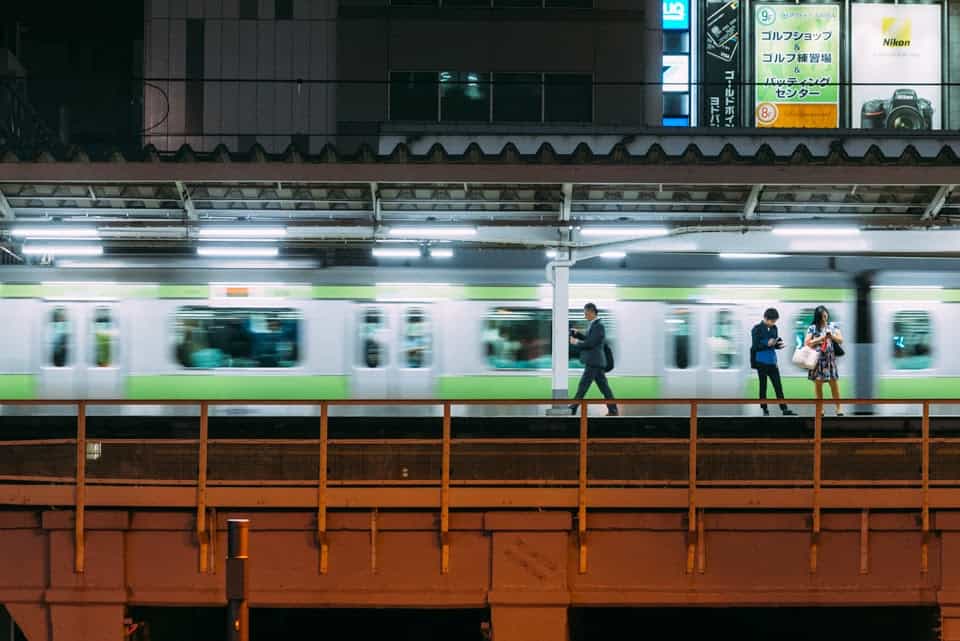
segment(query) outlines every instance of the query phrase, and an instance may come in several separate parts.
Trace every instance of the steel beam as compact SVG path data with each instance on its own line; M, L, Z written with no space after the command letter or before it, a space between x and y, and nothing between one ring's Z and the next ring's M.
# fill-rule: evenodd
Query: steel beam
M928 221L935 219L945 205L950 195L957 186L954 184L947 184L940 187L927 207L922 215L921 220Z
M188 190L183 181L176 181L175 183L182 205L184 212L186 213L189 220L196 220L198 217L196 209Z
M762 184L753 184L744 205L742 216L745 220L752 220L756 218L756 210L764 185Z

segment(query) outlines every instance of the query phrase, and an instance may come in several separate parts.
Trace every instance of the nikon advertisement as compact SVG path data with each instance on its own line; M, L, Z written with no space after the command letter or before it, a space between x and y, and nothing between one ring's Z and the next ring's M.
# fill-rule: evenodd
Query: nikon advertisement
M840 53L840 4L756 4L754 8L754 36L756 97L755 118L757 127L834 128L839 125L839 86L841 62Z
M941 53L941 6L910 4L856 4L852 4L852 126L873 129L893 129L926 130L941 128L941 88L942 76Z

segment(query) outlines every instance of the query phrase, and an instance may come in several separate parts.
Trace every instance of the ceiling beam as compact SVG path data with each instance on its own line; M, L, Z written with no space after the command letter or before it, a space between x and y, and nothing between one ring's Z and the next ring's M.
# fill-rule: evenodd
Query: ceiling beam
M929 221L933 220L937 217L949 198L956 185L949 184L947 185L942 185L938 190L922 215L921 220L925 221Z
M756 218L756 210L764 185L762 184L754 184L752 186L745 203L742 213L742 217L746 220L752 220Z
M183 181L175 181L177 192L180 198L182 207L189 220L197 220L198 217L195 206Z

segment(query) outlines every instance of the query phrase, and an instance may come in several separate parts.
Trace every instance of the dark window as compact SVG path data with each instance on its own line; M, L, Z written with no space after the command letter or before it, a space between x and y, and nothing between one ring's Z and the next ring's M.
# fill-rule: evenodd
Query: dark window
M275 0L275 19L280 20L293 20L293 0Z
M663 93L663 110L664 116L676 117L689 116L689 95L684 93Z
M558 8L581 9L589 9L593 7L593 0L546 0L544 5L548 8Z
M249 19L254 20L258 19L258 0L239 0L239 15L240 19Z
M48 359L47 365L59 368L67 366L71 361L70 347L72 340L72 332L71 323L65 307L59 306L51 311L49 318L47 330Z
M361 367L376 369L383 368L386 364L386 352L388 336L388 328L387 319L382 309L375 307L370 307L362 310L359 325L360 333L358 345L359 349L357 357L357 364Z
M440 72L439 76L441 96L441 121L477 121L488 122L490 117L490 104L489 75L485 73L473 72Z
M299 360L301 314L295 309L259 309L184 307L177 309L175 321L175 360L185 368L286 368L296 366Z
M540 8L542 5L542 0L493 0L495 8Z
M436 121L438 117L437 74L433 72L392 72L391 76L390 95L390 119L397 120Z
M438 3L437 0L391 0L390 4L393 6L403 6L436 7Z
M547 309L509 307L490 309L485 318L482 337L484 354L489 367L495 369L549 369L552 365L552 311ZM612 316L602 309L598 315L605 327L606 342L615 350L616 329ZM569 310L570 326L582 332L586 330L586 322L583 317L583 309ZM569 368L579 368L583 366L576 351L571 348L567 352Z
M490 0L441 0L443 7L466 8L481 8L490 6Z
M493 78L493 120L497 122L538 122L542 120L542 88L541 75L534 73L496 73Z
M690 310L686 308L675 308L666 316L666 336L667 340L665 360L668 368L677 369L687 369L694 365L693 358L694 350L691 335L693 331L693 321Z
M186 112L186 133L193 135L202 134L203 126L204 102L204 90L202 80L204 76L204 21L200 19L189 19L186 25L186 76L187 80L185 88Z
M663 31L663 52L666 54L682 54L689 53L690 44L690 36L689 32L683 31L668 31Z
M912 310L895 312L893 323L893 358L895 370L914 370L929 369L932 365L931 337L932 333L930 314L926 311L917 311Z
M584 74L545 74L544 90L545 94L545 121L550 122L592 122L592 79L590 75Z

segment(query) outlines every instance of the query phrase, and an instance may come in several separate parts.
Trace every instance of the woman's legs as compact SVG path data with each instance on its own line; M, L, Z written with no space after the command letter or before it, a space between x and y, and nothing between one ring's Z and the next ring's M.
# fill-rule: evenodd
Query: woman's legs
M836 411L838 415L842 413L842 408L839 402L840 394L838 381L835 379L831 379L829 383L833 400L835 401Z

